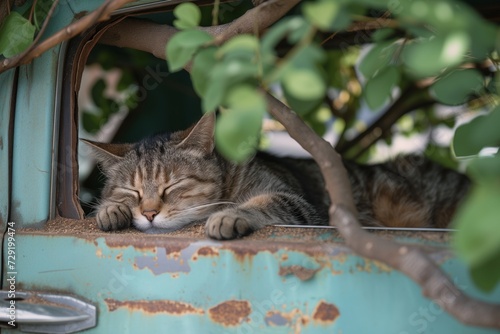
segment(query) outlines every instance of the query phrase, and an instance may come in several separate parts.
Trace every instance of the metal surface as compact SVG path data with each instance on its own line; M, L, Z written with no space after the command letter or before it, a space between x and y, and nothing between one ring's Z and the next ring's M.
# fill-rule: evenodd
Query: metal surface
M95 327L96 323L96 308L92 305L71 296L45 293L23 292L16 291L16 299L9 299L10 291L0 291L0 322L7 323L6 328L9 328L8 322L14 320L20 331L38 333L72 333Z
M92 314L91 304L96 305L98 325L85 333L161 333L173 331L177 333L385 333L403 334L418 333L438 333L491 334L495 331L464 326L441 310L435 303L423 297L419 287L405 276L380 263L359 257L349 250L333 228L322 229L271 227L242 240L219 242L205 239L203 227L176 234L146 235L127 230L114 233L103 233L97 230L94 221L60 219L46 222L47 217L54 215L51 202L55 172L55 157L63 155L61 150L76 148L75 138L68 147L57 145L58 109L62 111L62 126L76 126L75 111L68 101L75 97L69 79L73 73L64 73L65 82L60 80L61 52L65 49L57 46L30 64L20 68L13 139L12 182L12 219L16 224L15 245L16 298L23 297L22 291L48 291L34 296L43 297L42 309L50 312L66 310L65 317L90 321L83 313ZM487 296L475 289L463 264L454 257L447 248L448 233L375 230L377 234L422 246L466 293L491 301L500 301L500 287ZM69 0L61 3L57 13L51 20L47 33L53 32L103 2L95 0L86 2ZM11 92L16 90L11 72L0 75L0 137L5 134L11 119L8 110ZM2 187L10 183L6 159L12 137L0 149L0 217L5 222L8 218L9 192ZM65 302L61 295L76 295L86 299L84 311ZM61 105L58 95L62 86L70 92ZM18 333L17 329L3 328L1 333ZM4 288L11 288L3 271ZM23 307L19 306L19 324L23 318ZM33 327L26 323L21 329L34 331ZM7 252L8 242L3 242L3 254ZM58 296L51 300L48 290ZM33 307L27 306L24 311L32 311ZM8 258L3 257L4 268Z
M22 289L69 291L86 298L98 307L98 325L87 333L115 333L164 332L166 328L174 328L177 333L453 333L495 333L495 331L466 327L449 316L434 303L422 297L419 287L403 275L380 263L360 258L345 247L334 230L323 230L268 228L264 234L238 241L218 242L203 238L202 226L178 236L140 234L133 231L118 233L103 233L90 226L94 221L57 221L52 228L41 230L18 230L17 235L18 248L31 256L21 258L17 264L18 272L22 273ZM432 258L468 293L491 301L500 300L500 288L490 295L482 294L474 288L464 267L439 240L439 233L426 239L420 238L399 237L400 232L393 232L389 237L425 245Z
M18 222L18 227L23 226L36 225L47 220L54 212L51 208L51 192L53 191L54 171L58 167L53 164L53 155L58 153L53 151L57 141L54 131L57 126L59 116L55 112L58 107L58 102L62 82L57 79L61 77L60 68L60 54L64 51L60 43L30 63L19 67L19 76L17 92L16 113L14 123L12 164L17 167L12 169L11 220ZM45 35L49 35L57 31L74 20L74 15L68 5L71 1L66 1L59 4L47 27Z

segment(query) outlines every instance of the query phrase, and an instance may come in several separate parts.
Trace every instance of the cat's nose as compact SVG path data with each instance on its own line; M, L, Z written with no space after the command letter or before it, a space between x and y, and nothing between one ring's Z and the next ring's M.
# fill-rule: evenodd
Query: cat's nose
M142 213L148 220L148 221L152 222L154 218L158 213L158 211L154 210L147 210L142 212Z

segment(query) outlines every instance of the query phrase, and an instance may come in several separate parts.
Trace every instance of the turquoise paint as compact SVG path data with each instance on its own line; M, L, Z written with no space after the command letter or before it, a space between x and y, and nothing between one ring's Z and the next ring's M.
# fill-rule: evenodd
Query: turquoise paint
M32 225L44 221L48 218L49 209L50 179L52 167L51 158L53 137L56 77L57 60L60 46L56 46L52 52L45 53L30 64L20 67L16 107L16 115L14 123L13 148L12 197L11 219L17 223L19 227Z
M159 246L142 249L129 246L109 248L104 237L87 240L69 236L50 236L25 233L18 231L17 248L23 250L17 260L18 281L24 289L73 293L97 305L99 310L98 326L87 333L118 333L163 332L165 328L175 328L177 333L288 333L300 327L302 333L467 333L490 334L496 331L464 327L422 296L420 290L414 283L399 272L388 270L353 254L341 245L325 244L322 250L313 257L288 244L279 251L261 250L252 256L238 257L227 244L206 240L194 241L180 251L167 254L165 246L176 239L148 236ZM186 314L148 313L141 310L118 309L109 311L105 299L121 301L166 300L188 304L201 312ZM225 327L211 319L209 309L229 300L249 301L252 310L247 319L234 326ZM473 288L463 265L452 257L443 262L442 266L466 292L492 301L500 299L500 288L487 297ZM315 307L322 301L333 304L340 310L340 316L334 321L323 325L312 320ZM297 265L320 270L310 279L304 282L292 275L278 276L280 266ZM208 246L219 254L204 257L197 253L199 249ZM269 311L278 311L293 318L290 324L281 314L271 318ZM269 327L269 319L274 319L281 326ZM300 323L301 317L307 320L305 324Z
M277 252L262 250L256 254L242 259L223 247L229 244L205 240L196 241L176 254L167 254L169 239L162 237L155 239L158 246L148 249L139 249L129 246L109 248L103 236L90 240L61 235L54 236L18 231L16 242L17 255L16 262L18 288L29 290L56 291L77 295L92 302L99 307L98 326L86 333L137 333L174 331L180 333L289 333L299 329L301 333L392 333L396 334L431 333L466 333L490 334L496 331L465 327L440 310L430 301L422 297L420 289L409 279L397 272L386 270L353 254L343 246L324 244L323 254L312 257L288 245ZM20 226L30 226L47 218L50 184L52 133L55 106L56 68L60 47L56 47L29 65L20 68L14 132L13 187L12 193L13 205L12 219ZM202 312L182 315L155 313L119 308L110 312L105 299L113 299L118 301L165 300L188 304ZM231 300L248 301L252 310L247 319L234 326L225 327L210 318L209 309ZM467 293L492 301L500 301L500 287L490 295L483 295L474 288L463 265L457 260L440 253L433 256ZM102 1L64 1L48 27L47 33L56 31L74 19L72 14L97 7ZM9 115L7 111L9 93L13 88L12 71L0 75L0 134L7 133ZM4 148L0 150L0 218L7 219L9 191L4 191L8 178L5 139ZM324 325L314 322L311 318L315 308L322 301L336 305L341 313L335 321ZM302 281L294 276L278 276L280 266L298 265L318 271L310 280ZM214 256L196 256L197 250L207 246L213 247L219 254ZM331 239L330 232L324 232L317 242ZM268 316L270 311L280 311L281 315ZM422 240L406 240L411 242L426 243ZM309 321L302 324L299 317ZM270 327L271 320L278 326ZM4 333L14 333L4 328Z

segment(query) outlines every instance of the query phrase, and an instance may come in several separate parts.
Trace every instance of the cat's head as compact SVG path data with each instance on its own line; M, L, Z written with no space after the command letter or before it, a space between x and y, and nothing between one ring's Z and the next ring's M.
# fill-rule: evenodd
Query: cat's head
M199 220L205 219L218 208L215 203L220 203L223 191L221 187L223 175L222 161L214 151L214 138L215 114L209 113L202 117L198 123L189 129L174 133L169 136L161 135L146 139L134 144L107 144L83 140L93 148L94 154L107 178L102 197L102 205L110 202L121 202L130 208L133 218L133 225L138 229L143 231L160 229L173 230Z

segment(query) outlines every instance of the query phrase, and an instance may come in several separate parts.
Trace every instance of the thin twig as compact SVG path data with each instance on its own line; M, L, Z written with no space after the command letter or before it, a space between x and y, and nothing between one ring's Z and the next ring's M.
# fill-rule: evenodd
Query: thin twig
M406 89L394 103L375 121L364 131L351 140L342 144L338 145L337 149L340 154L345 155L350 150L360 143L363 151L367 149L383 136L384 133L389 129L405 114L415 109L435 102L430 97L425 89L413 86ZM359 154L354 153L350 156Z
M34 44L30 47L30 51L26 53L24 52L18 55L3 60L0 66L0 74L19 65L26 64L46 51L60 43L73 37L90 27L97 22L109 19L110 15L113 11L122 7L127 3L134 1L135 0L108 0L95 10L78 20L57 32L40 43Z
M385 263L406 274L422 287L424 295L434 300L448 312L464 323L483 327L500 328L500 306L473 299L463 294L437 265L416 247L406 246L380 238L361 229L356 217L357 213L352 196L350 183L340 155L334 150L330 144L318 136L304 123L302 119L281 102L264 91L267 100L269 111L279 122L283 124L291 136L314 157L321 169L332 204L330 211L330 224L337 226L347 245L359 255ZM234 35L251 32L257 19L260 27L267 27L281 17L300 0L284 1L277 1L276 11L260 12L252 9L231 24L204 28L218 38L221 43ZM165 58L165 52L158 53L158 48L164 49L168 38L160 35L165 31L171 33L176 30L170 27L169 29L145 29L137 31L110 29L103 40L110 44L136 48L138 42L141 48L152 53L156 52L160 58ZM61 40L72 33L74 28L84 29L95 19L94 15L76 26L70 25L70 32L53 38L52 42ZM102 19L111 12L111 5L123 5L127 0L109 2L97 15ZM135 20L136 27L142 26L150 28L154 25L158 28L162 26ZM152 39L165 41L161 46L151 42ZM149 40L149 47L141 40ZM128 20L124 20L120 25L127 24ZM39 51L48 49L35 48Z

